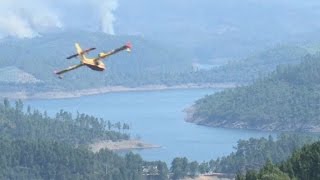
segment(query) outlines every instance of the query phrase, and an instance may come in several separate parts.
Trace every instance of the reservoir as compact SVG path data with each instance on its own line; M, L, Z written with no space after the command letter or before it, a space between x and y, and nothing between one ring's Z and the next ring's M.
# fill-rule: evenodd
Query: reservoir
M251 137L266 137L273 133L256 131L213 128L195 125L184 121L185 114L183 110L191 105L198 99L210 94L220 91L222 89L185 89L183 90L147 91L135 92L110 93L92 96L87 96L76 98L52 100L27 100L26 104L42 111L46 110L49 115L53 115L61 109L75 113L78 112L83 113L112 121L113 123L120 122L129 124L131 129L130 134L133 138L137 137L146 142L151 144L160 145L162 148L133 151L140 154L146 160L161 160L171 164L172 159L176 157L186 157L190 160L196 160L199 162L206 161L230 154L234 149L239 139L248 139Z

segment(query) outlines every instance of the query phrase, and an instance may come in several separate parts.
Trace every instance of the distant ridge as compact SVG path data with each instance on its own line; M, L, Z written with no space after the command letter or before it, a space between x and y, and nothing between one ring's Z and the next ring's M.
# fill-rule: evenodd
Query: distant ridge
M191 70L191 59L179 53L172 48L160 45L155 42L147 40L138 36L115 36L107 35L103 33L82 31L76 32L67 31L67 32L44 34L40 37L36 37L31 39L24 39L6 38L1 40L0 45L0 68L15 67L33 76L36 79L44 83L45 87L50 90L55 89L65 89L67 90L74 89L95 88L116 85L138 86L142 84L147 84L153 81L160 81L162 76L166 74L177 74ZM130 54L122 53L106 59L107 71L101 73L92 71L86 68L69 73L65 75L63 80L58 79L52 72L56 70L67 67L78 62L77 59L67 60L64 58L75 53L74 42L80 43L83 48L96 47L96 51L91 52L88 56L92 57L97 56L100 51L108 51L123 45L129 41L133 43L133 49ZM3 83L6 78L3 79L0 83ZM22 80L14 80L19 83Z
M16 67L12 66L7 66L9 67L0 68L0 83L4 83L21 84L36 84L41 82L42 81L36 78L32 75Z
M259 80L251 85L228 90L212 95L206 97L197 101L193 107L189 110L187 121L194 122L203 125L217 127L249 129L272 131L297 131L320 132L320 102L320 60L320 54L313 56L305 56L302 63L298 65L286 65L278 67L276 71L269 76Z

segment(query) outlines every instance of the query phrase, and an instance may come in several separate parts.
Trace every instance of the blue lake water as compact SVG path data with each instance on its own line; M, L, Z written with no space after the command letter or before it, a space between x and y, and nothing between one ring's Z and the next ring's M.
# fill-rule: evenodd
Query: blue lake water
M112 93L100 95L68 99L54 100L30 100L25 103L42 111L46 110L51 116L62 109L72 112L77 112L84 113L116 122L118 121L125 122L131 125L130 133L132 137L139 137L146 142L162 146L163 148L134 151L140 154L146 160L161 160L170 163L174 157L188 157L189 160L196 160L200 162L206 160L215 159L222 156L230 154L239 139L248 139L251 137L266 137L271 134L267 132L214 128L205 127L185 122L183 109L192 105L194 101L206 95L220 91L217 89L192 89L188 90L176 90L160 91L138 92L130 92Z

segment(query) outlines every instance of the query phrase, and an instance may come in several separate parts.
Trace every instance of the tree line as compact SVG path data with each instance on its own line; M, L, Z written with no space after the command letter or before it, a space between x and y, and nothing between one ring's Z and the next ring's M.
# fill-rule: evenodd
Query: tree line
M258 171L263 168L266 163L271 162L276 163L280 163L286 160L295 152L301 149L304 145L313 143L320 139L318 136L311 135L295 134L290 133L288 134L281 134L274 138L270 135L267 139L263 137L258 139L254 138L250 138L249 140L239 140L236 147L234 152L227 156L222 157L215 160L203 161L204 162L190 161L185 157L179 157L174 159L171 164L170 171L172 175L172 179L181 179L185 177L195 177L201 174L212 173L222 173L228 176L232 176L236 174L244 174L247 172L254 172Z
M116 123L84 114L77 113L75 117L73 117L72 113L61 110L53 117L49 117L46 112L42 113L38 110L33 110L28 106L25 111L22 100L16 101L13 106L8 99L4 99L0 106L0 135L10 137L12 138L35 139L41 138L53 141L57 141L75 145L85 145L99 141L111 140L112 141L126 140L130 138L129 132L130 128L129 124L117 122Z
M232 89L217 93L213 95L207 96L197 101L194 106L195 112L192 119L198 119L200 124L217 126L221 127L242 128L264 130L295 131L315 131L320 125L318 120L320 116L320 94L318 93L320 90L320 55L310 56L304 56L302 64L296 65L286 65L280 66L272 73L267 77L259 79L251 85Z
M244 174L239 173L236 177L237 180L275 180L273 179L282 180L288 180L292 179L303 180L318 180L320 177L320 142L317 142L310 145L306 145L301 149L293 153L288 160L281 162L282 163L273 164L273 162L269 160L260 171L250 171Z
M23 101L17 101L12 104L8 99L4 99L0 106L0 179L95 179L124 180L147 180L153 167L156 172L153 179L158 180L163 180L168 179L169 173L166 163L160 162L145 162L139 155L131 153L121 156L109 150L101 150L97 153L92 152L87 145L93 142L105 140L117 141L131 138L128 134L123 133L120 131L127 131L131 128L128 124L119 122L115 123L84 114L77 113L75 117L70 113L62 110L53 117L49 117L46 112L41 113L39 110L33 110L28 106L25 111Z
M102 179L111 180L145 180L147 177L143 175L143 166L145 163L140 156L132 153L128 153L123 157L116 154L108 150L102 150L97 153L94 153L83 147L76 148L65 143L43 140L37 139L39 140L12 140L2 137L0 139L0 179L84 179L98 180ZM163 164L155 163L157 168L159 164L159 170Z

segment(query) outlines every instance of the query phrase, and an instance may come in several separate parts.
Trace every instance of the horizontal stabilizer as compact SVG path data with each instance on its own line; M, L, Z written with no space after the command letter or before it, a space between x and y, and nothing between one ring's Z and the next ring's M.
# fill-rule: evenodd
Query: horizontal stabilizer
M91 51L97 49L95 48L90 48L86 50L85 50L80 53L75 54L68 57L65 59L71 59L77 57L77 56L85 54Z

